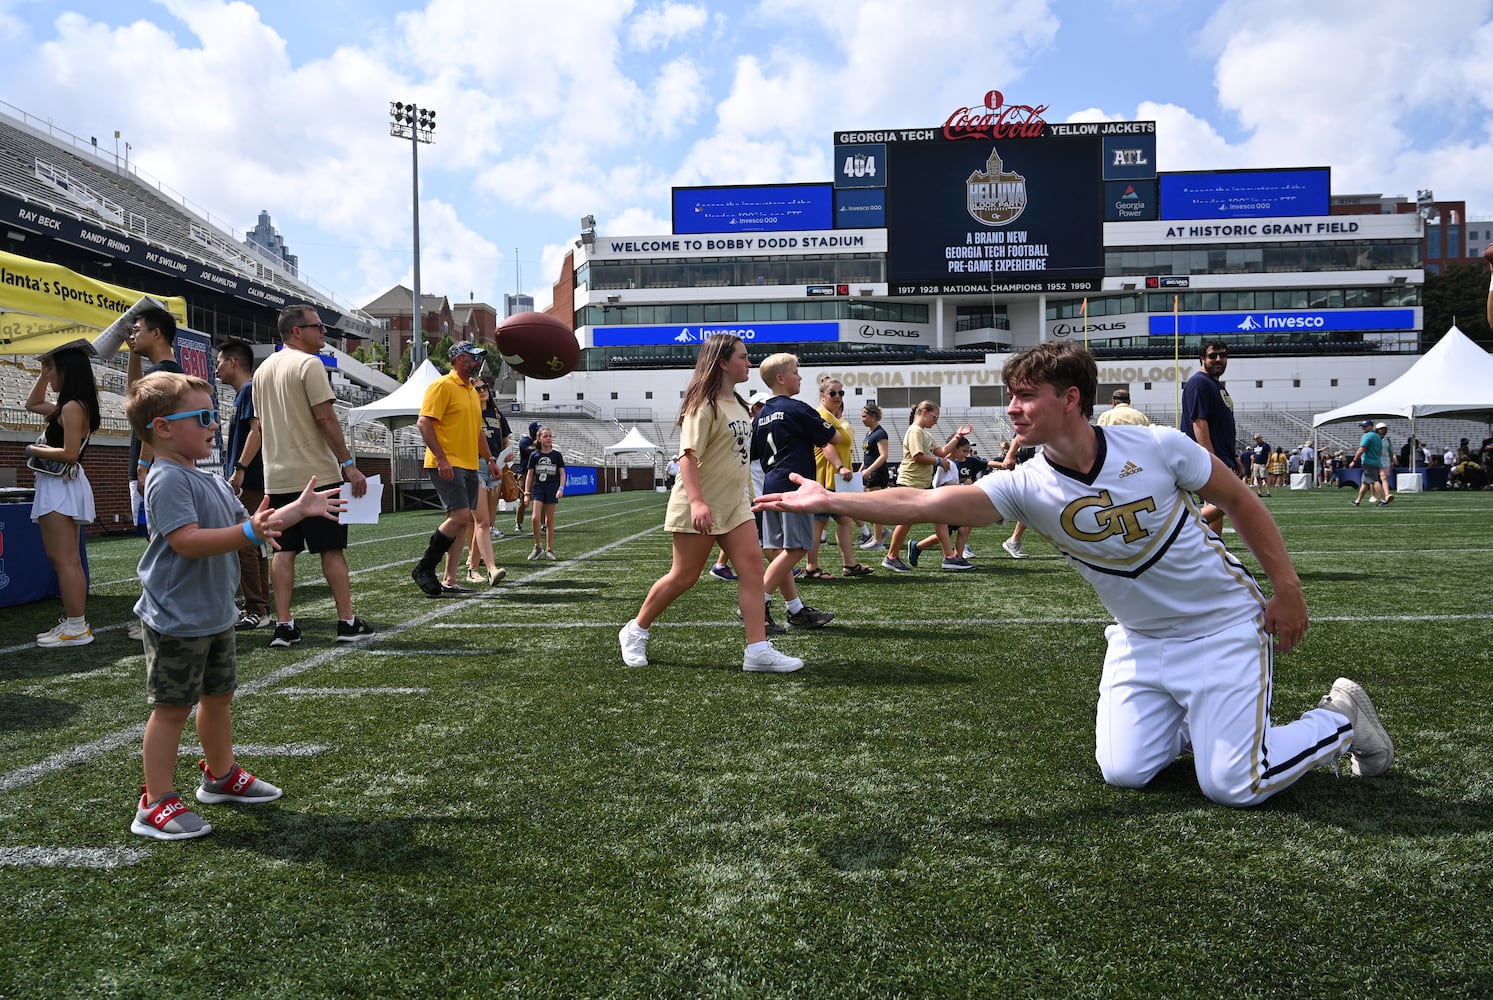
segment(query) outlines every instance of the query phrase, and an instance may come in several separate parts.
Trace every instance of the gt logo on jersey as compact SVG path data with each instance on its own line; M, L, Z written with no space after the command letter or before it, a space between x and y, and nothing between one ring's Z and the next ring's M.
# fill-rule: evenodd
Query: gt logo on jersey
M1156 512L1155 500L1149 497L1126 504L1114 505L1109 490L1100 490L1096 496L1078 498L1069 503L1062 512L1061 521L1065 533L1076 539L1087 542L1098 542L1115 535L1121 535L1125 542L1132 543L1147 537L1151 533L1140 524L1138 515L1142 512ZM1098 527L1096 531L1082 530L1077 523L1078 515L1096 507L1092 515Z

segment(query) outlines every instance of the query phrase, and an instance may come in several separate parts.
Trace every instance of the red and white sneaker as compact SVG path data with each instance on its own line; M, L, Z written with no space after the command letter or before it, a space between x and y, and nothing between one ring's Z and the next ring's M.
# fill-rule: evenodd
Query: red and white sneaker
M147 790L143 787L135 817L129 829L133 834L164 840L181 840L201 837L211 833L214 828L193 812L175 792L166 795L153 805L147 804Z
M283 793L281 789L252 775L236 764L224 778L214 778L203 759L197 764L202 773L201 782L195 793L199 802L210 804L232 803L253 804L266 803L280 798Z

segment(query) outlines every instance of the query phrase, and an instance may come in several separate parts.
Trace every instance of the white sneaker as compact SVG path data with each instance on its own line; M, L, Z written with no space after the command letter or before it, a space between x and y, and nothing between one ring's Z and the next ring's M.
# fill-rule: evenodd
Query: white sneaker
M880 550L884 550L884 545L877 539L873 538L859 544L857 548L861 550L871 551Z
M57 637L63 631L66 621L66 617L59 617L56 625L47 631L36 634L35 638L37 642L51 638Z
M965 560L976 558L976 555L971 546L967 544L963 547L962 556Z
M490 528L490 538L493 540L500 540L504 537L502 532L496 525Z
M1014 539L1009 538L1002 543L1002 548L1014 559L1025 559L1027 557L1020 542Z
M527 558L528 561L534 561L539 560L542 556L542 549L538 546L534 546Z
M55 634L49 633L37 639L36 643L39 647L52 648L79 646L90 644L94 639L91 629L86 622L78 632L70 631L64 623L59 628Z
M745 653L742 670L748 672L792 673L804 667L804 660L782 653L770 645L766 649L757 653Z
M648 662L646 653L647 637L639 633L635 628L634 619L622 627L619 631L618 635L622 658L625 665L632 667L648 666Z
M1360 685L1345 677L1339 677L1332 686L1329 693L1320 700L1318 707L1328 709L1349 719L1355 731L1350 747L1352 773L1358 776L1372 777L1381 775L1390 769L1394 759L1394 746L1367 693Z
M143 624L141 620L137 619L128 624L126 629L127 637L132 640L138 641L142 641L144 635L143 628Z
M545 560L556 561L557 557L553 550L554 549L546 549L544 553Z

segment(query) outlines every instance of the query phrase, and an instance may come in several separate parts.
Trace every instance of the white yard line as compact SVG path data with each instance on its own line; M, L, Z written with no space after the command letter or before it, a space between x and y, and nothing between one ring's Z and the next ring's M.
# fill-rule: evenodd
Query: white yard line
M50 755L42 760L0 776L0 795L40 780L73 765L88 763L142 739L145 725L142 721L73 748ZM356 644L339 643L305 659L290 663L254 681L241 685L237 691L237 698L250 697L313 670L338 657L353 651ZM415 616L400 624L385 628L362 644L363 648L461 612L466 600L437 601L430 611ZM661 532L660 525L605 544L568 562L550 564L525 576L517 585L544 579L561 572L574 562L601 555L613 549ZM483 596L471 600L490 599Z

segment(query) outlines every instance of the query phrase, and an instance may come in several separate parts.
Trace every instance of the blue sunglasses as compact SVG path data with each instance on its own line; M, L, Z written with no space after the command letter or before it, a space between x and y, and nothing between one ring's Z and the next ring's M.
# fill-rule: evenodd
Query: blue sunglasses
M167 415L160 418L169 421L174 421L192 418L196 418L203 428L208 428L219 422L219 411L215 409L200 409L198 410L188 411Z

